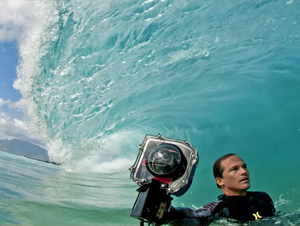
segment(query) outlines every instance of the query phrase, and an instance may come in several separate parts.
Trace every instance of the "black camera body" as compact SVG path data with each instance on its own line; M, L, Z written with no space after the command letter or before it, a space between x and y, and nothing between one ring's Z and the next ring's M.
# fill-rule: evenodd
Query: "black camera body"
M156 180L154 178L150 184L146 184L137 189L139 193L134 205L130 216L138 219L142 221L145 221L158 223L162 223L164 217L166 213L170 211L172 198L166 191L168 185Z
M194 147L187 141L165 138L159 134L158 136L146 135L143 142L139 147L139 153L134 164L130 169L130 177L140 186L137 190L139 193L134 205L130 216L138 219L143 222L156 223L163 223L165 215L170 211L172 198L171 195L181 196L186 192L191 185L196 168L198 164L198 156L197 149Z

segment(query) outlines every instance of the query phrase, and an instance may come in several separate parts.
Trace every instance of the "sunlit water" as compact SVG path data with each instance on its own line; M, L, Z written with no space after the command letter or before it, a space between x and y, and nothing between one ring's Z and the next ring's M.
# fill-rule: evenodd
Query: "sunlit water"
M188 140L198 149L200 160L192 187L185 195L172 201L175 206L197 207L215 200L220 191L215 185L212 175L212 163L222 155L233 151L241 156L249 167L251 179L251 190L267 191L273 199L277 209L282 211L283 216L275 219L276 224L299 224L300 183L298 179L299 170L300 126L300 1L237 1L130 1L36 1L35 10L39 23L27 32L20 47L20 62L15 86L30 104L26 112L34 130L43 136L52 161L59 162L61 166L50 165L1 153L1 169L1 202L1 224L63 225L96 224L118 225L139 223L129 217L130 211L136 196L136 186L129 178L128 169L133 163L145 134L161 134L166 137Z

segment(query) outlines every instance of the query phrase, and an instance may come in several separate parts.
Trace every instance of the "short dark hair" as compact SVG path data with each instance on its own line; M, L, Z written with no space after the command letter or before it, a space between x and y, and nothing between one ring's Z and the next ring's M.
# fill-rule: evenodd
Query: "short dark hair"
M227 154L223 156L216 160L213 166L213 172L214 178L223 178L223 175L224 169L221 165L222 161L223 161L234 155L237 155L233 153L229 153L231 154ZM220 187L217 183L217 187L220 188Z

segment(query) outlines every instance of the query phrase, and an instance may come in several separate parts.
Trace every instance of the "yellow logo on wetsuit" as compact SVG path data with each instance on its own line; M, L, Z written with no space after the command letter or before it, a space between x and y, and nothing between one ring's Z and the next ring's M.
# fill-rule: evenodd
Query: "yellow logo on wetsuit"
M252 214L255 218L255 220L261 219L263 217L259 215L259 212L254 213Z

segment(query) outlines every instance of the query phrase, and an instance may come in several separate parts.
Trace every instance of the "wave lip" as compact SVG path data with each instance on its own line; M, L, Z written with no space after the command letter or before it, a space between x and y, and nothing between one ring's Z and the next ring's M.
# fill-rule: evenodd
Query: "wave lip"
M27 113L34 130L41 134L47 146L51 160L62 164L68 171L81 172L95 171L102 175L123 171L138 152L138 147L145 134L163 134L167 137L188 140L199 150L200 162L199 177L210 179L204 172L217 157L227 153L237 152L253 167L252 172L256 179L277 197L283 193L264 181L276 175L278 181L285 181L284 191L289 191L293 186L275 165L290 172L298 172L298 164L292 156L297 156L299 145L300 112L299 99L299 42L298 3L289 1L241 1L237 3L216 1L113 1L62 1L37 1L35 5L38 20L34 28L29 30L20 45L20 63L15 87L21 91L23 97L28 103ZM198 183L193 184L191 192L201 193L214 188ZM257 165L269 165L272 173L264 172L263 179ZM292 202L293 209L299 208ZM189 200L188 193L184 201Z

